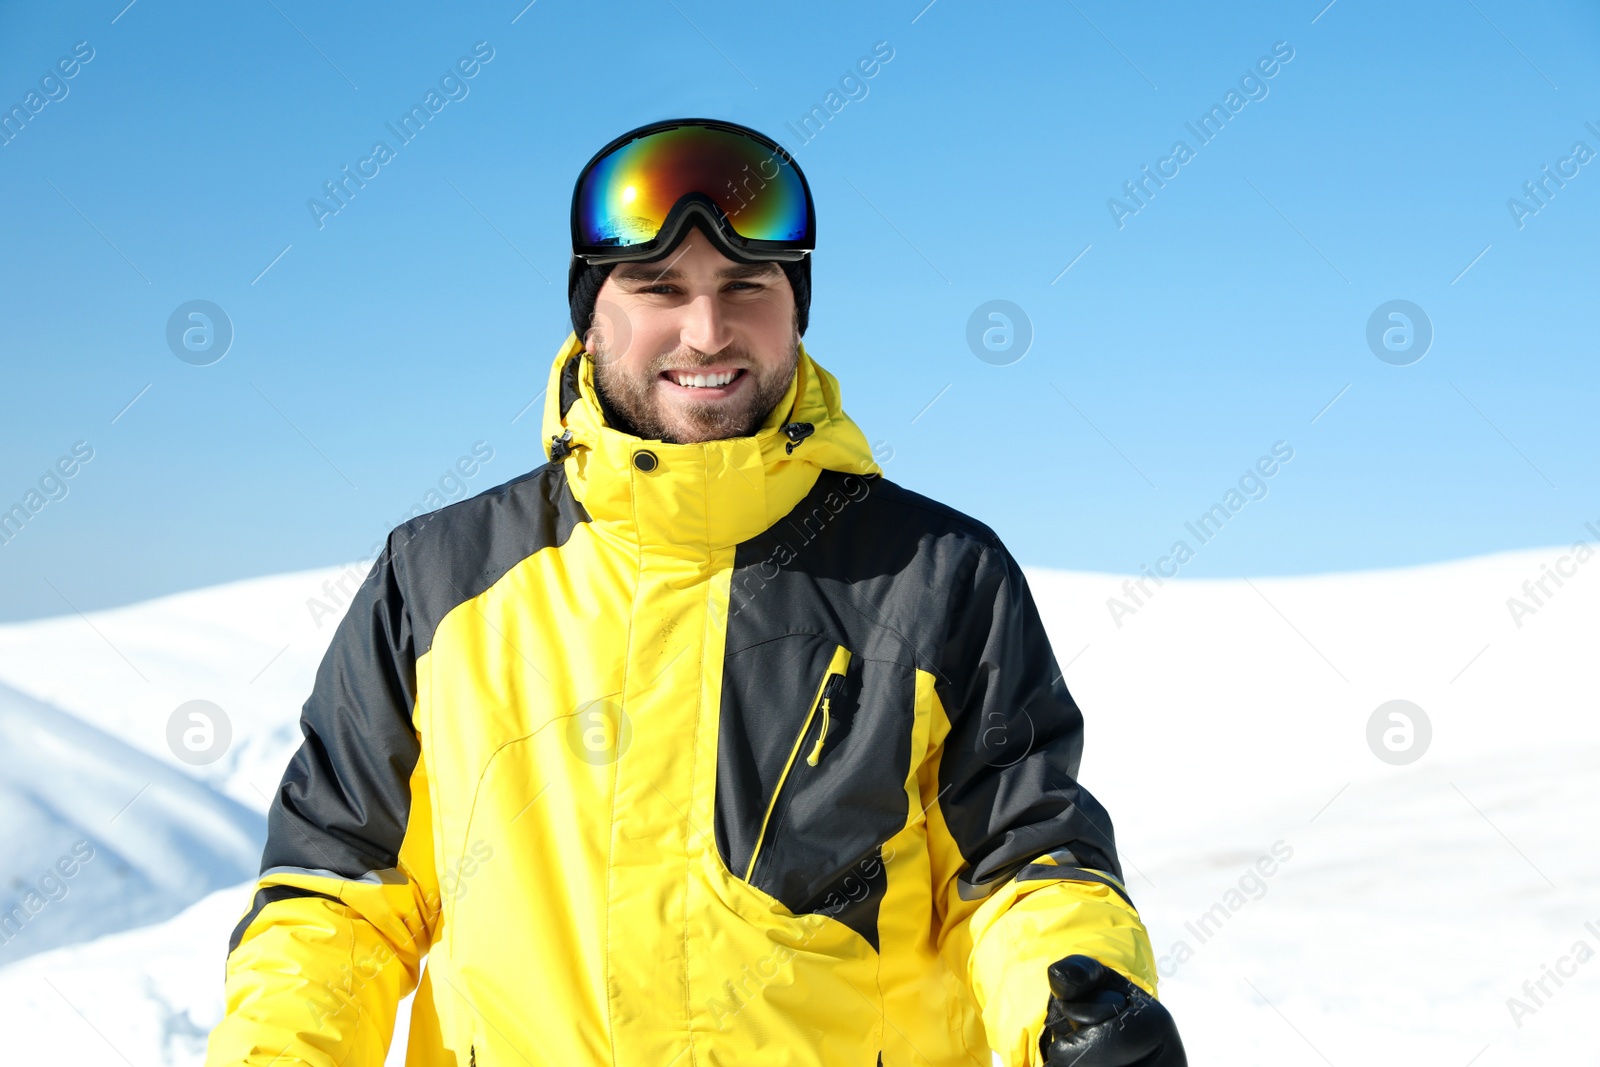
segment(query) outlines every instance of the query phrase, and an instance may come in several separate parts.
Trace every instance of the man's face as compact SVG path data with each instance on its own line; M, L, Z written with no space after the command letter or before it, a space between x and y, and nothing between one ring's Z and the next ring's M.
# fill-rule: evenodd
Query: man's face
M642 437L672 443L693 443L754 434L786 393L797 366L799 338L793 290L777 263L744 264L728 259L698 229L693 229L669 257L652 263L620 263L610 273L597 296L595 321L584 341L594 361L596 384L603 398L628 425L619 427Z

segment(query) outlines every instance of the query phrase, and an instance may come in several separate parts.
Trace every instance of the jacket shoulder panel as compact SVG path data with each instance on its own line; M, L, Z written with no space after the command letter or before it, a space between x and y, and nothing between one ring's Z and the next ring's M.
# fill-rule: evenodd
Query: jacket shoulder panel
M417 667L445 613L488 588L521 560L542 549L562 543L587 516L570 493L562 466L549 464L468 499L412 519L395 529L357 592L324 657L301 715L302 745L290 761L268 813L268 839L263 853L262 872L280 868L357 879L395 867L410 824L411 779L422 752L413 716L417 695Z
M1002 547L992 528L956 510L881 477L824 470L810 492L788 515L737 549L730 591L729 653L779 634L801 632L832 634L857 654L898 662L938 673L943 626L953 594L970 579L985 552Z
M942 502L917 492L883 477L872 478L875 497L880 504L905 509L900 516L903 520L916 524L931 534L970 540L980 545L993 547L1000 545L1000 539L992 528L978 519Z
M561 462L550 462L474 496L404 522L391 533L387 549L401 578L418 659L430 649L437 626L451 610L489 589L521 561L542 550L563 545L578 524L589 521L589 515L573 494Z

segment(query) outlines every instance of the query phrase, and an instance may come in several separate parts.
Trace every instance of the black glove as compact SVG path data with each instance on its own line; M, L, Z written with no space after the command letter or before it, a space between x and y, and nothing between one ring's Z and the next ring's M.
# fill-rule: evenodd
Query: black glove
M1047 968L1051 995L1039 1046L1047 1064L1053 1067L1187 1067L1186 1055L1172 1017L1163 1005L1119 974L1087 955L1070 955Z

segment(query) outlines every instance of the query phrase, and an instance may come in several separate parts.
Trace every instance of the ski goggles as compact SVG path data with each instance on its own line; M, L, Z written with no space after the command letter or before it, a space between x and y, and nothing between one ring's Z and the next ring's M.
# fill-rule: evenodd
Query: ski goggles
M815 247L814 205L807 182L787 150L755 130L723 121L686 119L654 123L626 133L603 148L584 167L575 185L571 221L574 254L591 264L651 259L673 246L693 215L703 216L737 259L798 261Z

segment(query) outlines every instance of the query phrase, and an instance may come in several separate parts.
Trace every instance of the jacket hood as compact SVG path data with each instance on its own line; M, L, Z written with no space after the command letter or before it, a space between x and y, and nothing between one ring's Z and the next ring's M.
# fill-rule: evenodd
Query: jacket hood
M547 456L564 464L572 492L594 519L646 544L700 545L710 549L725 548L755 536L785 516L807 494L822 469L865 475L882 475L863 431L843 410L838 380L811 357L801 341L796 372L787 391L754 435L682 445L647 440L608 425L598 399L591 364L577 335L570 332L550 368L544 404L543 439ZM649 460L635 458L648 451L657 463L649 470Z

